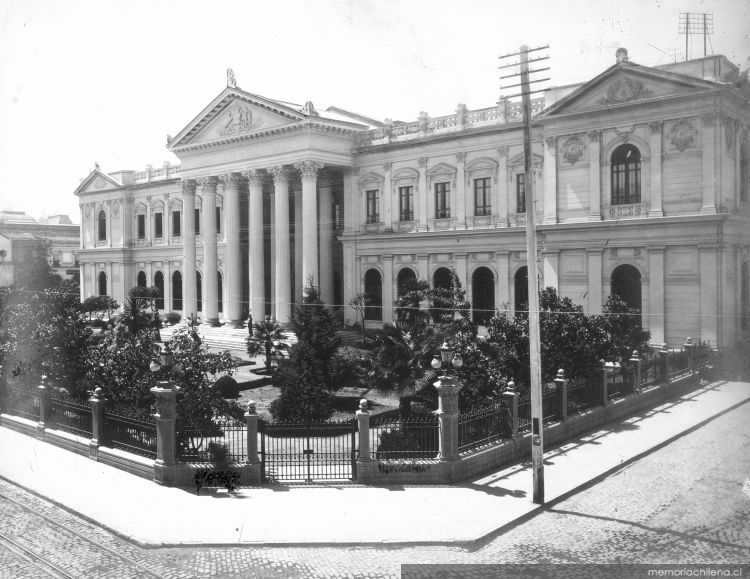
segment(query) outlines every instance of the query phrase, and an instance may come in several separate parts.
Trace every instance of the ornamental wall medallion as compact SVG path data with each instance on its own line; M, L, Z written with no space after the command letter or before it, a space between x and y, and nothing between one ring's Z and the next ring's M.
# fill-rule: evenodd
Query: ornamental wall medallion
M725 134L727 150L730 152L734 150L735 134L736 133L734 121L731 119L725 119L724 124L725 130Z
M223 118L223 124L220 130L220 135L228 135L246 132L262 127L263 122L261 117L253 117L253 113L249 106L240 104L236 104L229 108Z
M85 217L88 218L90 217L92 209L92 205L90 204L85 204Z
M112 203L112 209L114 216L118 216L119 214L119 209L120 205L118 200L114 200Z
M99 176L94 180L94 184L93 184L96 189L100 189L104 187L104 182L103 177Z
M566 140L562 147L564 159L571 164L574 164L582 158L584 154L584 145L577 137L573 136Z
M681 152L685 150L689 147L695 144L697 131L691 122L683 119L673 125L669 133L669 141L672 146Z
M613 84L609 86L605 95L598 101L602 104L619 104L639 99L646 98L652 95L653 91L644 87L642 82L628 78L621 78Z

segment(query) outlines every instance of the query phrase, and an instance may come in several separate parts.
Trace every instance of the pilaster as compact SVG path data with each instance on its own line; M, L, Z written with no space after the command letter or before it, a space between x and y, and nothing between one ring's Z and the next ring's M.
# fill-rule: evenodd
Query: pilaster
M382 297L383 315L382 322L393 322L394 318L394 290L395 282L393 272L393 255L383 255L383 293Z
M384 178L382 186L382 212L379 219L384 223L384 228L388 231L392 230L393 224L393 208L392 173L392 163L388 162L383 164L384 174Z
M510 252L496 252L497 279L496 288L496 307L499 311L510 305L509 277L510 265L509 266Z
M417 205L419 214L419 230L424 231L427 229L427 218L434 216L434 198L428 189L427 168L428 159L425 157L418 160L419 181L418 192L420 199Z
M498 173L497 177L496 198L493 204L497 208L496 212L498 217L498 224L502 227L506 227L508 223L508 190L509 186L507 160L507 146L497 148Z
M590 208L589 221L601 221L601 171L600 148L601 131L591 131L588 133L589 145L589 179L590 201Z
M599 248L586 250L588 266L588 315L601 314L602 308L602 262L603 250Z
M665 319L664 315L665 311L664 290L664 265L665 247L648 247L648 254L649 282L649 330L651 334L651 343L662 344L665 339Z
M542 250L543 268L543 287L553 287L557 290L559 290L559 278L558 274L559 270L559 250Z
M456 176L455 199L456 215L456 229L466 229L466 199L467 195L465 173L465 153L460 152L456 154L456 165L457 169Z
M330 309L333 303L333 205L331 176L326 174L324 179L319 180L319 217L320 283L320 297L324 304Z
M723 287L719 275L719 246L698 247L699 255L700 289L700 340L708 341L713 346L717 346L718 334L718 322L720 293L716 289Z
M543 209L544 213L544 224L553 224L557 223L557 159L556 155L557 145L557 137L549 137L544 140L544 205Z
M712 214L716 213L716 194L718 177L717 172L716 153L717 149L715 124L716 126L716 115L712 113L701 116L702 126L702 202L701 213L705 213Z
M649 217L663 217L662 172L663 157L662 152L663 130L663 122L654 122L649 124L650 132L650 147L651 151L650 156L651 164L651 193Z

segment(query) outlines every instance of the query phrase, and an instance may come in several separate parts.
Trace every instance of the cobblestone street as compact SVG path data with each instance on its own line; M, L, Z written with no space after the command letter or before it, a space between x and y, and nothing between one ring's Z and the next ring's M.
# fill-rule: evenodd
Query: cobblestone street
M53 576L92 577L321 577L398 577L401 563L445 564L456 563L750 563L750 494L743 493L743 482L750 478L750 404L744 404L569 498L559 502L522 524L471 545L344 547L270 547L141 549L0 479L0 579ZM35 566L33 557L15 545L23 546L59 567L58 571ZM396 513L361 513L363 525L369 517L390 517L395 525L409 525ZM476 514L491 518L491 512Z

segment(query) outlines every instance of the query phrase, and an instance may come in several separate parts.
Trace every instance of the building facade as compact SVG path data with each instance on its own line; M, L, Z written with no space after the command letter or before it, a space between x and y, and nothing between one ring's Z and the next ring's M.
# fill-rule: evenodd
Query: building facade
M21 211L0 211L0 288L15 288L20 273L30 263L32 256L44 251L52 272L64 279L79 280L79 265L76 258L76 252L79 247L80 226L73 224L67 215L50 216L39 221Z
M81 209L81 297L105 292L120 301L134 285L156 285L163 293L158 307L185 315L200 314L207 323L240 323L248 313L271 316L285 324L310 279L319 287L324 303L343 310L349 324L357 320L349 300L365 291L371 298L367 324L376 325L394 318L394 301L408 280L421 279L441 285L455 270L479 323L495 311L519 309L526 300L524 139L519 104L501 98L497 106L471 111L461 104L453 114L434 118L422 112L416 122L381 122L332 107L318 113L311 103L298 107L241 91L231 79L228 86L166 146L180 159L180 166L105 174L97 168L77 188ZM553 286L591 313L599 313L609 293L618 293L639 310L654 343L680 344L689 335L723 347L748 332L750 239L750 117L748 77L721 55L654 68L632 63L621 48L614 65L586 83L549 90L534 104L533 168L539 252L538 267L543 286Z

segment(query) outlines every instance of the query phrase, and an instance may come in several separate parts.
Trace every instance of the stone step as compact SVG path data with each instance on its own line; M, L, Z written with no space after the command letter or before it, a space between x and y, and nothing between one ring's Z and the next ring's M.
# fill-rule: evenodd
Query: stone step
M197 330L206 345L213 348L244 352L246 351L246 340L248 336L247 328L233 328L226 326L217 327L205 326L198 326ZM179 328L184 326L184 323L160 329L160 335L164 341L170 339L174 332ZM285 332L285 341L290 345L296 342L296 336L290 332Z

